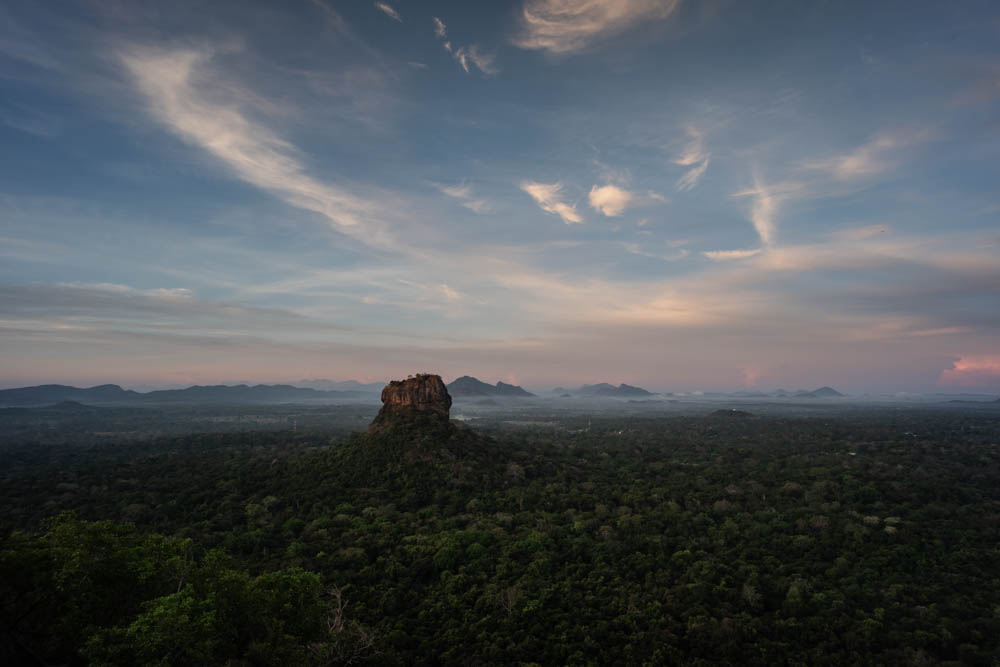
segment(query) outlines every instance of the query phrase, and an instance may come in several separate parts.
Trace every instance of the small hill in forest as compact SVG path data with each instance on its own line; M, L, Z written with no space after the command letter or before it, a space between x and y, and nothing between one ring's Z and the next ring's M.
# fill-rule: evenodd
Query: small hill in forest
M491 438L449 418L452 399L439 375L422 374L390 382L382 391L383 406L366 433L354 433L340 446L331 451L328 472L341 489L380 488L386 490L400 507L416 508L429 503L441 489L461 487L495 487L503 485L505 466L510 458Z
M810 391L799 391L794 396L798 398L829 398L842 397L845 395L829 386L825 386L818 389Z

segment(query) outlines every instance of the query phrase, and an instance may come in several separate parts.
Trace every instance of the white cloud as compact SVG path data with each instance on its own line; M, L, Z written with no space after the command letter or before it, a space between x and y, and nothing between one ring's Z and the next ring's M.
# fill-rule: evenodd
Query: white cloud
M637 243L623 243L622 247L628 252L635 255L652 258L664 261L674 261L686 258L691 253L686 249L677 250L671 253L658 253L649 251L645 249Z
M899 164L898 151L930 140L934 137L932 132L925 131L885 133L878 135L863 145L848 153L821 160L813 161L806 164L806 168L826 171L838 179L847 180L873 177L893 169Z
M770 245L774 239L776 228L774 220L777 209L777 202L774 196L765 190L760 190L752 207L751 218L754 227L764 245Z
M714 261L721 261L745 259L755 256L761 253L761 248L755 249L726 250L712 251L708 251L701 253L706 257Z
M555 54L565 54L580 51L601 40L619 34L643 22L667 18L679 4L679 0L526 0L521 13L522 29L520 35L512 41L520 48L542 50Z
M236 103L228 104L220 99L211 83L208 69L211 53L181 49L172 51L136 50L122 54L121 61L148 103L149 111L171 131L187 142L208 152L242 180L271 193L290 205L321 214L340 231L368 243L383 245L388 242L373 226L380 207L375 203L356 196L342 188L310 176L297 158L295 147L243 114Z
M434 30L435 36L439 39L444 39L447 34L447 28L445 24L442 20L437 17L433 17L432 22L433 20Z
M459 292L450 287L446 283L441 283L440 288L442 293L447 300L452 301L460 300L462 296Z
M772 186L763 184L761 178L755 169L753 175L754 187L744 191L733 193L735 197L749 196L753 198L750 213L750 219L764 246L771 246L775 240L776 234L776 224L775 220L780 203L785 200L802 194L803 186L795 182L781 183Z
M387 16L396 21L402 23L403 20L399 13L391 6L383 2L375 2L374 5L376 8Z
M500 72L495 63L495 54L483 53L477 44L454 47L451 41L445 39L447 35L447 27L438 17L433 18L435 36L442 41L442 46L453 58L466 73L471 73L473 65L486 75L492 75Z
M459 47L454 53L454 59L458 62L460 66L466 73L470 72L469 60L468 56L464 47Z
M689 191L697 185L709 166L710 154L705 148L703 135L695 126L688 126L687 131L689 141L681 155L674 160L675 164L691 168L677 181L677 190L682 191Z
M499 72L495 65L495 55L482 53L479 49L478 45L473 44L468 47L467 51L469 57L476 66L482 73L490 75Z
M818 169L828 171L838 178L845 179L876 175L889 169L893 164L888 158L887 153L897 145L896 141L890 136L880 136L850 153L808 164L809 168Z
M561 183L548 184L530 181L523 181L520 185L521 189L531 196L542 210L559 216L567 224L584 222L577 213L575 207L561 201L562 187Z
M602 186L593 186L589 194L589 202L591 207L608 217L616 217L622 215L633 199L632 193L620 187L611 184Z
M453 57L459 64L466 73L470 73L472 64L484 74L489 75L496 74L499 70L495 66L495 55L482 53L479 49L478 45L474 44L468 46L459 47L453 51ZM445 42L445 48L450 51L450 43Z
M463 206L478 214L489 213L492 207L486 199L478 198L474 195L471 186L465 184L452 186L448 186L440 184L435 184L439 191L448 196L461 201Z
M438 187L441 192L451 197L459 199L466 199L471 198L471 187L467 185L448 186L440 185Z
M677 182L677 189L680 191L688 191L694 188L706 171L709 165L709 160L707 156L705 160L694 167L684 174Z

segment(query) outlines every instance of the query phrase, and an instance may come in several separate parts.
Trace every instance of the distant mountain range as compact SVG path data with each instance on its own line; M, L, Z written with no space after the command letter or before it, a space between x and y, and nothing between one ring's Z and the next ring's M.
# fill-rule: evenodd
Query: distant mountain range
M534 397L535 395L518 386L505 383L499 381L494 385L483 382L474 377L468 376L461 376L446 386L451 397L461 398L466 397Z
M604 382L591 385L584 385L576 389L567 389L563 387L557 387L552 389L550 393L558 396L564 396L568 395L578 397L608 397L627 398L646 397L656 395L651 392L639 387L623 384L616 386Z
M294 386L302 388L308 388L325 391L355 391L375 393L380 393L387 382L362 383L355 380L337 381L333 381L326 379L304 379L294 383Z
M194 386L182 389L171 389L142 392L127 390L114 384L83 388L55 384L0 390L0 407L31 407L50 406L63 402L74 402L86 405L166 405L316 403L360 402L377 400L384 385L380 383L361 383L356 381L304 380L298 384L315 385L310 387L281 384ZM536 396L519 386L500 382L492 385L471 376L461 376L446 386L454 398L531 398ZM617 386L603 382L572 389L557 386L548 395L556 397L641 399L658 395L643 388L622 383ZM708 397L803 399L825 399L843 397L842 393L828 386L817 389L788 391L781 389L769 393L748 391L727 393L712 392L698 395Z
M799 390L793 393L785 391L781 389L777 390L773 395L781 397L808 398L825 398L842 397L845 395L828 386L825 386L811 391L803 390Z
M120 405L169 404L265 404L307 402L338 402L347 399L371 399L370 391L324 391L287 385L238 385L194 386L184 389L161 390L142 393L124 389L118 385L108 384L87 388L80 388L62 385L45 385L13 389L0 390L0 407L46 406L69 401L85 404L116 404Z

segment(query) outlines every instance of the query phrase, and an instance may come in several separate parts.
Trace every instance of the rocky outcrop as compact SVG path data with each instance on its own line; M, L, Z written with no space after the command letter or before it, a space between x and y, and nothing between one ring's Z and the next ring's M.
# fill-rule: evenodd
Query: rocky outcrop
M411 420L418 417L425 417L448 425L452 400L444 383L439 375L421 374L402 380L394 380L383 388L381 396L383 406L370 427L370 431L404 420Z

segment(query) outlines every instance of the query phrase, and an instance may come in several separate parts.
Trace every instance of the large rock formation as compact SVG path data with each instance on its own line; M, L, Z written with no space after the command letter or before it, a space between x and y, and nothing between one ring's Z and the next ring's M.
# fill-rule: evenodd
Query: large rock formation
M381 396L383 406L370 427L370 432L402 420L411 420L417 417L425 417L448 424L452 400L444 383L439 375L421 374L402 380L394 380L383 388Z

